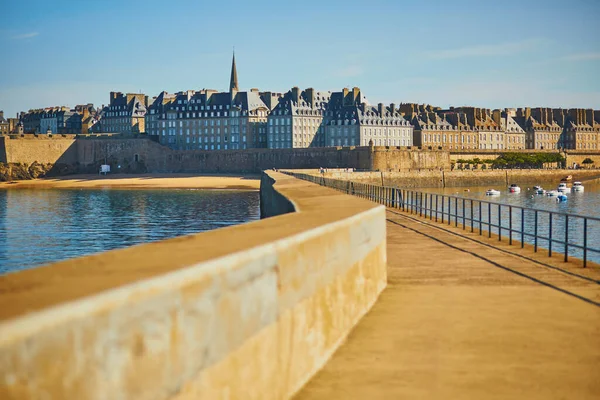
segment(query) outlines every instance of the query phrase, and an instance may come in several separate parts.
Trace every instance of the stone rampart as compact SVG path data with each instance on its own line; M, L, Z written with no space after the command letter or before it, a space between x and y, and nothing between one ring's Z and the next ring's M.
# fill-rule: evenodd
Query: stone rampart
M324 364L361 317L368 311L386 285L386 251L385 208L373 203L271 171L262 181L262 198L269 212L295 211L245 224L70 260L0 277L0 399L179 399L285 399L291 397Z
M42 164L75 164L78 160L78 156L75 144L76 140L74 135L42 135L36 136L32 135L14 136L0 136L0 162L30 165L35 162Z
M549 182L558 183L563 177L570 175L576 180L600 178L600 170L540 169L533 169L461 170L446 171L432 170L423 170L392 172L358 171L349 172L344 170L329 170L323 174L313 168L305 170L294 170L294 172L304 173L332 178L379 185L407 188L450 187L485 186L507 186L512 183L532 185Z

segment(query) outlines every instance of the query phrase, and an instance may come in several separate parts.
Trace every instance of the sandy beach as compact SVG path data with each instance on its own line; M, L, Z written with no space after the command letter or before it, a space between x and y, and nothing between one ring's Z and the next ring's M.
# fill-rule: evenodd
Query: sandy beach
M0 182L0 189L27 188L52 189L57 188L71 189L78 188L112 188L135 189L225 189L248 190L258 190L260 186L260 177L256 175L202 175L180 174L142 174L136 175L126 174L102 176L96 175L73 175L61 177L7 182Z

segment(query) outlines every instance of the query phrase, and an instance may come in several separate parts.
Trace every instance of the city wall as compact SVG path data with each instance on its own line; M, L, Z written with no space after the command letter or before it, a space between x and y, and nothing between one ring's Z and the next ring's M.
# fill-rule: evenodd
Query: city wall
M572 176L574 181L600 178L600 170L575 170L561 169L551 170L529 169L487 170L456 170L450 171L430 170L393 172L359 171L349 172L344 169L340 170L329 170L322 174L318 170L311 169L307 170L293 170L298 173L304 173L331 178L380 185L407 188L425 188L430 187L434 188L451 187L484 186L507 186L512 183L523 185L533 185L551 182L557 183L568 174Z
M380 205L271 171L261 178L261 202L267 214L294 211L246 224L94 255L0 276L0 399L180 399L287 399L300 389L324 364L386 287L386 246L385 209Z
M492 150L423 150L416 148L386 147L337 147L294 149L259 149L208 151L198 150L173 150L145 137L124 137L117 135L99 137L95 135L55 135L51 137L43 135L0 136L0 162L30 165L35 163L59 165L53 171L56 175L70 173L97 173L101 164L110 164L112 172L136 173L179 172L236 173L257 172L268 169L352 168L359 170L411 173L398 175L398 180L404 175L409 181L414 175L422 188L424 182L431 187L443 172L450 172L452 162L461 159L496 159L500 153ZM570 150L562 154L567 158L566 166L571 166L575 163L582 165L584 158L591 158L594 162L593 167L600 168L600 151L580 151ZM546 152L541 150L520 150L525 153ZM482 181L492 184L495 180ZM485 176L491 177L492 173Z

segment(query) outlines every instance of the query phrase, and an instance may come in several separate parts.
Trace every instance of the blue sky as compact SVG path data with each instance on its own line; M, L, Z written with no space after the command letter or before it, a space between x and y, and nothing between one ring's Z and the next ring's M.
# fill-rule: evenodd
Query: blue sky
M201 1L38 1L20 0L4 2L0 15L0 106L9 116L30 108L87 103L107 104L110 91L142 92L154 97L162 90L173 91L208 88L227 90L232 49L235 45L240 87L284 92L293 86L331 91L358 85L372 103L423 102L441 106L473 105L491 108L528 106L575 107L600 107L600 0L444 1L381 1L375 0L347 1Z

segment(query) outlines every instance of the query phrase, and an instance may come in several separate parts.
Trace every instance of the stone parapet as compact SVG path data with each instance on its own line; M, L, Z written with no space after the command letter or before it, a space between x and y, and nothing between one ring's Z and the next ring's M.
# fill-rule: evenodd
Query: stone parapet
M0 399L285 399L293 395L324 364L361 317L368 311L386 285L386 236L384 207L272 171L262 179L261 195L264 209L283 214L246 224L75 259L0 277Z

